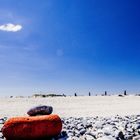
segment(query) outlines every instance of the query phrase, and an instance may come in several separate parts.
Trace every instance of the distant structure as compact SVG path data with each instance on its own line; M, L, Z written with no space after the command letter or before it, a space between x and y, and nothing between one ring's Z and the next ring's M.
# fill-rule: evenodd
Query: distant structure
M39 97L45 98L46 97L66 97L66 95L64 94L52 94L54 93L48 94L42 94L38 93L40 94L36 93L37 94L34 94L31 96L36 98Z
M124 96L128 95L127 94L125 89L124 92Z
M63 94L64 97L67 97L65 96L67 95Z
M89 91L89 96L91 96L91 93Z
M74 95L75 96L77 96L76 92Z
M107 96L107 92L106 90L104 95Z

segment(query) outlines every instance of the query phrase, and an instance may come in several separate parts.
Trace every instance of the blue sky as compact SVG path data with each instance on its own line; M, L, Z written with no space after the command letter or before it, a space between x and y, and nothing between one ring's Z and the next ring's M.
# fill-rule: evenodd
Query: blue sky
M90 91L92 94L103 93L106 89L110 94L115 93L119 93L126 89L130 93L136 93L140 92L140 42L140 3L138 0L134 1L126 0L118 0L114 1L110 0L58 0L11 0L0 0L0 95L30 95L36 92L42 91L43 92L52 92L60 94L73 94L75 91L78 94L86 94Z

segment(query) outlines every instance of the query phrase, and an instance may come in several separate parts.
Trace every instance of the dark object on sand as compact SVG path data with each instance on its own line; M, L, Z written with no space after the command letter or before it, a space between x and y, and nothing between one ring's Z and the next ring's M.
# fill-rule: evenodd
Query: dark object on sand
M91 96L91 93L89 91L89 96Z
M127 94L125 89L124 94L125 97Z
M8 120L7 120L2 128L2 131L3 135L6 139L7 140L44 140L49 140L49 138L56 136L61 132L62 128L62 122L59 116L58 115L54 115L50 114L52 115L35 116L29 117L31 116L25 117L15 117Z
M125 97L123 95L120 94L117 96L121 97Z
M48 115L52 113L53 109L53 107L52 106L48 106L42 105L43 106L38 106L30 109L27 113L29 116L44 115Z

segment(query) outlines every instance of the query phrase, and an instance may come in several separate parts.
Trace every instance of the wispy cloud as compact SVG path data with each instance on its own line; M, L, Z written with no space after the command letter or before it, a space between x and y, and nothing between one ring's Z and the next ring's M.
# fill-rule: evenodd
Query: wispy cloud
M20 31L22 29L22 25L17 25L19 24L16 25L9 23L7 24L0 25L0 29L1 31L14 32Z

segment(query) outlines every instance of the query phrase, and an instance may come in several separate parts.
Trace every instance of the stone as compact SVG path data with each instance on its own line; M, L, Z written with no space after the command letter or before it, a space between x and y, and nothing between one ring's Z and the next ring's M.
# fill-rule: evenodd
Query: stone
M2 132L4 137L8 140L31 140L33 139L38 140L46 138L47 139L54 136L58 135L61 132L62 128L62 123L60 117L57 115L42 115L44 116L20 117L15 117L8 120L7 120L2 128Z
M75 139L71 136L72 137L67 138L67 140L73 140Z
M118 134L118 137L122 140L126 139L124 137L124 135L122 131L121 130Z
M103 124L99 121L98 120L95 124L97 129L101 129L103 126Z
M103 128L103 131L105 135L111 135L112 133L112 128L108 126L108 127Z
M68 134L68 137L73 137L75 135L71 132L68 132L67 136Z
M2 117L0 120L0 124L4 124L5 121Z
M103 137L96 139L99 140L117 140L111 136L103 136Z
M49 106L41 105L43 106L37 106L30 109L27 113L29 116L44 115L50 115L52 113L53 109L53 107Z
M0 134L0 138L4 138L1 132Z
M84 128L80 130L80 134L83 135L86 131Z
M92 136L87 134L86 136L86 140L95 140L95 137Z
M131 127L135 129L140 129L140 124L135 124Z
M132 140L140 140L140 136L136 136L132 138L134 139Z
M126 134L125 137L126 140L132 140L133 139L133 135L130 135Z

